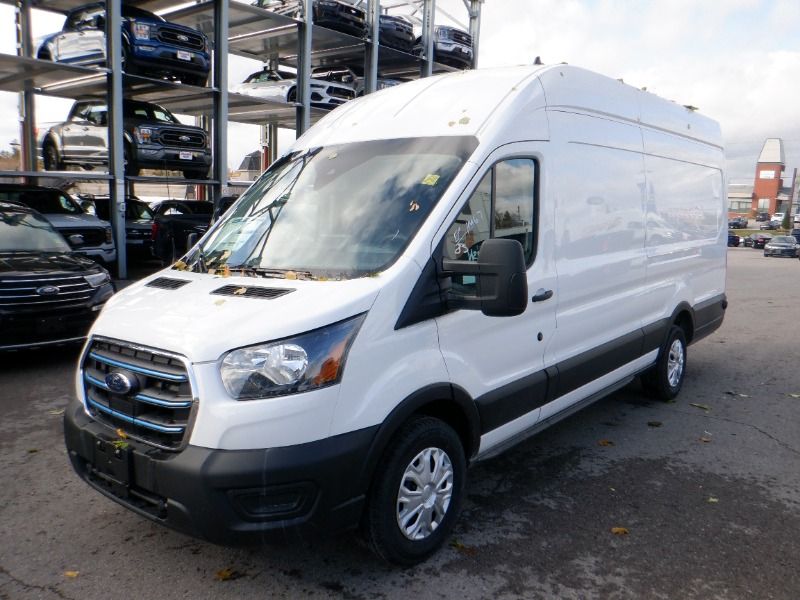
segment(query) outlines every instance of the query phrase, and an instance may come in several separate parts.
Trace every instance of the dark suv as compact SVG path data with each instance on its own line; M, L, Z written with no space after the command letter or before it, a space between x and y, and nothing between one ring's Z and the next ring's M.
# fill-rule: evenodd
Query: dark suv
M140 168L179 170L189 179L206 179L212 162L207 133L202 128L184 125L166 109L158 105L136 101L124 101L124 143L126 175L138 175ZM45 170L62 170L69 164L75 164L90 168L108 163L108 111L106 102L96 101L78 101L73 105L66 122L51 127L41 143Z
M205 34L190 28L169 22L150 12L123 3L122 8L122 46L123 72L179 79L184 83L205 86L210 68L209 44ZM96 2L72 10L67 15L62 31L48 36L43 40L37 55L39 59L56 61L85 66L104 66L106 62L106 11L104 2Z
M336 30L361 38L365 36L367 30L365 11L361 8L357 7L342 0L313 0L313 24ZM303 0L256 0L252 4L280 14L294 18L302 18Z
M472 68L473 58L472 36L468 33L458 28L446 26L436 26L434 30L433 51L433 61L458 68L467 69ZM419 36L414 45L414 54L423 55L422 40Z
M17 203L0 201L0 351L70 343L83 340L101 308L114 292L108 272L96 263L71 251L66 241L37 211Z

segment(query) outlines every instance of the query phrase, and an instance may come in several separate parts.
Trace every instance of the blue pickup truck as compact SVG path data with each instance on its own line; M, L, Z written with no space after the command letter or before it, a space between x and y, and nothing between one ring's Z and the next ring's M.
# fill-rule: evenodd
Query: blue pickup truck
M128 5L122 4L122 49L123 71L129 74L144 74L163 77L191 85L206 86L210 67L209 41L203 33L184 26L168 22L156 14ZM104 2L96 2L72 10L67 15L62 31L46 36L38 49L37 58L44 60L49 60L84 66L104 66L106 62L106 10Z

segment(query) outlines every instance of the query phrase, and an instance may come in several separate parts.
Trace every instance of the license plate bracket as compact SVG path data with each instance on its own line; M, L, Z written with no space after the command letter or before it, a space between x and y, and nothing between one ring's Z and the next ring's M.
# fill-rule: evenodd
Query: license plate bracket
M192 152L181 151L179 154L179 159L182 160L192 160L193 156Z
M94 445L93 473L100 484L116 496L123 498L127 498L129 494L129 489L132 478L132 463L131 450L123 440L110 441L97 438Z

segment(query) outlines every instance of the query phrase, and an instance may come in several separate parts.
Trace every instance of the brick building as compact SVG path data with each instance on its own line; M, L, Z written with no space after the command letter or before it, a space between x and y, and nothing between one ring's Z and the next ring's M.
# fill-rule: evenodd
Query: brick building
M765 142L757 162L751 202L751 210L755 212L766 212L771 215L780 210L785 210L790 196L790 188L783 185L783 174L785 170L785 158L783 144L781 138L769 138Z

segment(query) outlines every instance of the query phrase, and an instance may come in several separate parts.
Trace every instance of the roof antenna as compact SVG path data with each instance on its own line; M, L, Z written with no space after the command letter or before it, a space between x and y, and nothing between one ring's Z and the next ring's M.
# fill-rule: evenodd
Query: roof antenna
M540 57L541 56L536 56L535 61L534 59L533 65L543 65L543 63Z

